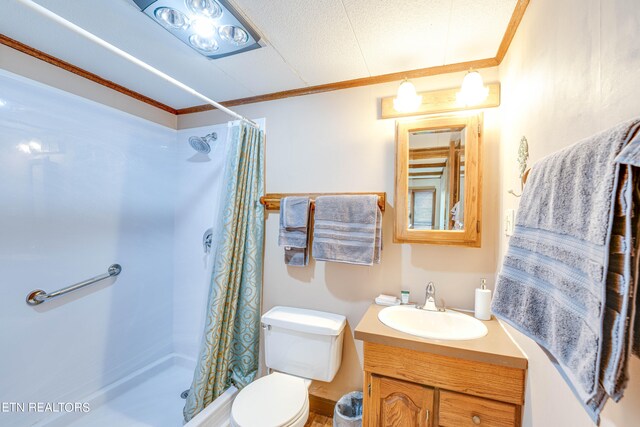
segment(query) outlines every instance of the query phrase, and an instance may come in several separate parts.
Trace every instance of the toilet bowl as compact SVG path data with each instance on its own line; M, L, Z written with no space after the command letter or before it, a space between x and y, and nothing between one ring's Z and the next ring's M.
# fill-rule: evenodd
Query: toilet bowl
M309 408L308 387L311 381L289 375L276 372L258 379L243 389L234 400L231 412L231 425L235 427L302 427L307 421L309 414Z
M235 398L231 411L231 425L235 427L303 427L309 416L309 398L308 389L312 379L327 382L332 381L341 364L344 329L347 318L336 314L290 307L275 307L261 317L264 331L265 353L265 363L268 368L277 371L256 380L242 389Z

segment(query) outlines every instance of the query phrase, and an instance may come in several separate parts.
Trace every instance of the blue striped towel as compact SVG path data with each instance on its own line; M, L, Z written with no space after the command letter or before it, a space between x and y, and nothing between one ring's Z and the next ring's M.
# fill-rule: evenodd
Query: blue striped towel
M620 399L626 383L626 362L630 346L633 289L637 280L633 273L633 220L633 188L639 185L629 159L617 158L623 148L640 144L640 140L634 138L640 126L640 118L628 122L546 157L532 168L520 205L515 229L499 275L492 307L494 314L537 342L546 352L595 422L599 423L599 415L608 397Z
M370 265L380 262L381 242L381 223L382 215L377 203L378 195L343 195L341 196L320 196L315 199L315 208L312 253L314 259L321 261L339 262L360 265Z

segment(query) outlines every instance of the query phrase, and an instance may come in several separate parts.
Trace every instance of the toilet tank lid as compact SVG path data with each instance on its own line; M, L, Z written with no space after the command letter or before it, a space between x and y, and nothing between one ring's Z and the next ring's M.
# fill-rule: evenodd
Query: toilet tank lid
M262 316L262 323L268 325L291 330L322 335L331 335L335 336L340 334L344 328L346 323L346 318L342 315L313 310L292 307L276 306Z

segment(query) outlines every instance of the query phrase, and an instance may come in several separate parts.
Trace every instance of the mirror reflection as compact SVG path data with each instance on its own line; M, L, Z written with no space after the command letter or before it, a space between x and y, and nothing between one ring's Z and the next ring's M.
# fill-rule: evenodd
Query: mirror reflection
M410 132L408 140L409 144L408 187L408 223L410 229L427 230L464 230L464 213L465 137L464 126L438 129L415 130Z

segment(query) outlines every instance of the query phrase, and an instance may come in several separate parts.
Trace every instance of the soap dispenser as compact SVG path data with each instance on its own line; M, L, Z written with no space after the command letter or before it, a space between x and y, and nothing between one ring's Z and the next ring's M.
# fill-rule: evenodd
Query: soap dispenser
M491 300L491 290L486 288L486 279L481 279L481 284L480 288L475 288L475 318L482 320L490 320L491 318L490 306Z

